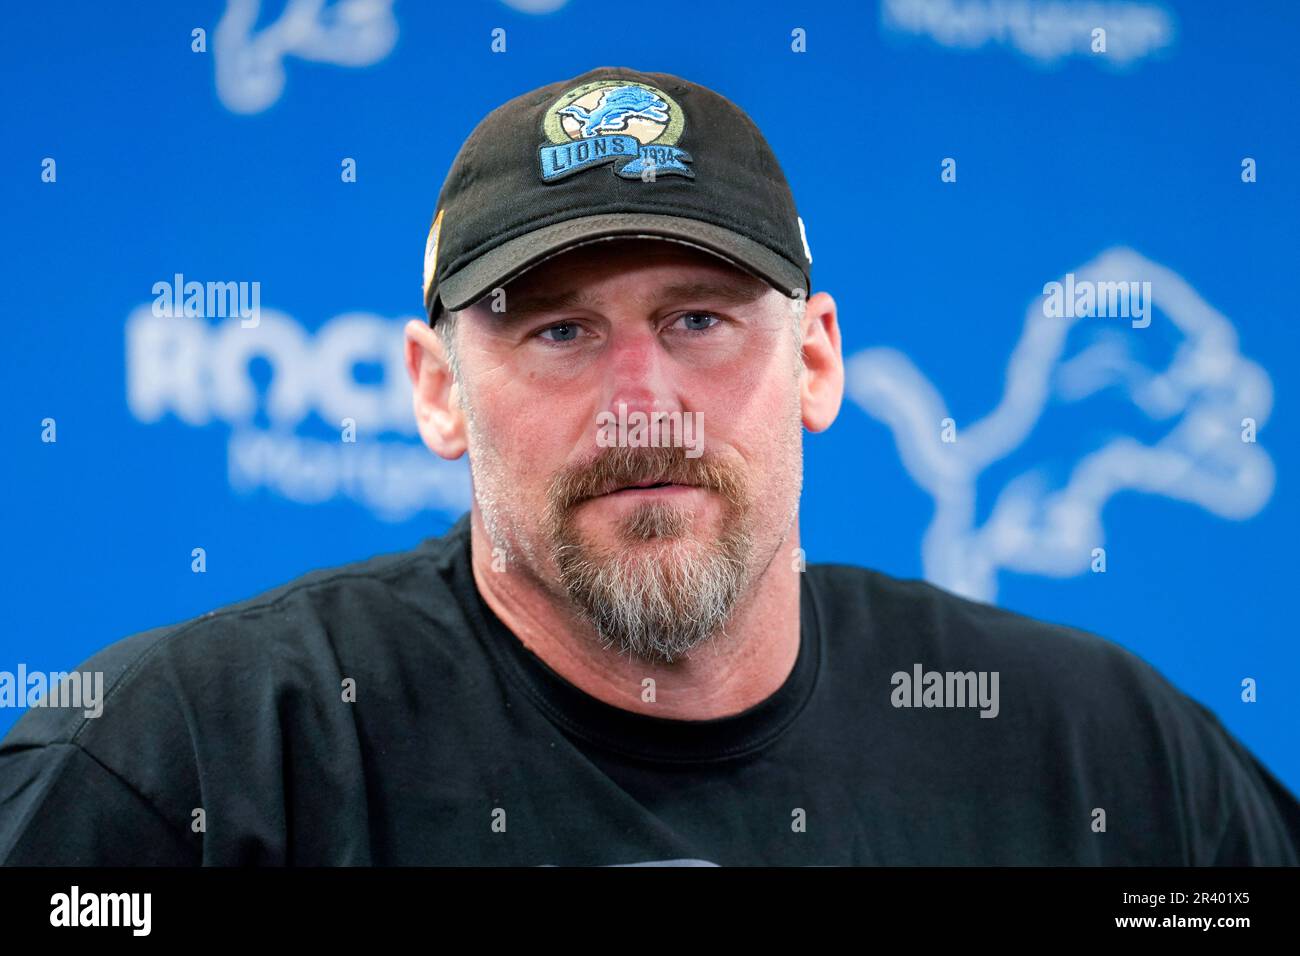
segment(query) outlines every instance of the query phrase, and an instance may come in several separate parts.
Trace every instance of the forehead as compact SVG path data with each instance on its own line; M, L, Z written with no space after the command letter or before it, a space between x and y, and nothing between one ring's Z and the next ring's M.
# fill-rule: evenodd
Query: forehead
M639 294L654 297L685 298L720 298L733 303L756 302L769 293L781 295L765 281L700 248L680 242L654 239L619 238L591 242L546 259L504 286L508 312L517 314L586 304L591 306L610 296L629 293L631 284L637 284ZM480 308L490 301L489 295L474 308Z

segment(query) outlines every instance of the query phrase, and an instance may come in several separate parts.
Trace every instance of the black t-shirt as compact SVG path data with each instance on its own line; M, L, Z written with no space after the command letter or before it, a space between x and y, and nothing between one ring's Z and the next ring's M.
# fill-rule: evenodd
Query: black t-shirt
M811 565L802 573L800 650L793 672L775 694L739 715L704 721L671 720L627 711L592 698L554 673L495 617L474 587L467 516L447 534L405 552L312 573L249 601L121 640L78 668L104 672L105 698L98 718L70 708L31 708L0 745L0 861L9 864L559 865L677 863L812 865L937 864L1296 865L1300 846L1300 804L1214 717L1127 650L1098 637L956 597L930 585L847 566Z

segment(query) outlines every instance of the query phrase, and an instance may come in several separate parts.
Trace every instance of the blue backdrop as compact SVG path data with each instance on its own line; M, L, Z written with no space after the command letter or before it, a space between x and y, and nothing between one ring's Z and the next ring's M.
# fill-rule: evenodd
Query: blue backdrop
M447 528L469 502L466 465L436 461L415 438L400 355L401 321L419 313L422 252L439 187L457 148L483 114L515 94L607 64L674 73L715 88L750 112L781 159L808 231L814 286L839 302L850 393L835 427L808 440L802 524L809 561L846 561L931 580L1036 616L1087 628L1128 646L1219 715L1293 790L1300 790L1295 585L1298 348L1292 293L1297 250L1297 5L1288 2L1235 4L995 0L886 0L882 4L747 2L638 7L585 0L213 3L11 5L3 38L4 337L4 590L9 617L0 633L0 670L68 670L109 641L244 598L308 570L408 547ZM157 318L154 285L182 280L258 283L262 328L251 352L238 318ZM1075 281L1150 281L1148 326L1124 317L1045 318L1045 285ZM364 408L354 448L337 440L341 408ZM205 549L206 573L192 572L193 548ZM20 714L0 708L1 734Z

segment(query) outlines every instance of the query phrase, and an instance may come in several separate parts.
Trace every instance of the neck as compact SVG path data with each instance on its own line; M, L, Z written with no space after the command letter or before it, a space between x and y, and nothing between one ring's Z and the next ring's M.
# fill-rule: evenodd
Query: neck
M797 519L769 562L738 603L723 635L717 635L687 657L670 664L643 662L601 647L591 626L578 615L571 604L556 597L512 565L500 573L492 569L492 545L476 506L471 521L472 566L475 582L486 603L523 644L569 683L607 704L653 716L685 720L704 720L734 715L752 707L776 692L791 672L798 656L800 635L800 574L791 567L790 555L800 545ZM655 701L642 700L646 677L655 680Z

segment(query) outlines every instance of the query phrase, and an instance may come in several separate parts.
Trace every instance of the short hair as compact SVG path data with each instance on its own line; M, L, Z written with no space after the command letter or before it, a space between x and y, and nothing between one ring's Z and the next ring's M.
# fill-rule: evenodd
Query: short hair
M460 383L461 379L459 363L455 347L455 334L459 313L444 309L439 303L434 315L434 328L440 339L451 370L453 382Z

